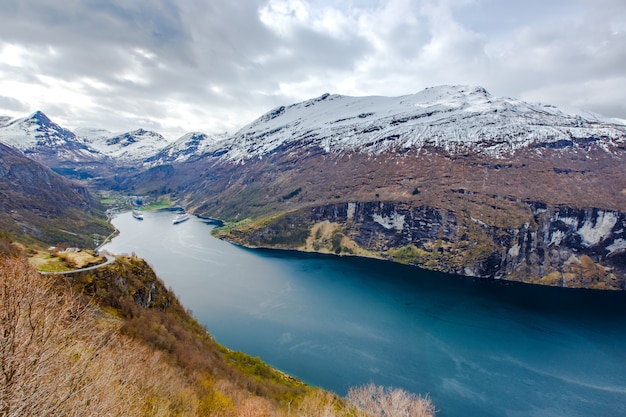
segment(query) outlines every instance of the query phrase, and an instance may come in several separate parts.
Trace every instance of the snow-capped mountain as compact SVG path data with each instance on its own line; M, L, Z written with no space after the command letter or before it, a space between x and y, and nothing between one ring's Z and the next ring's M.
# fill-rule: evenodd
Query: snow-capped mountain
M209 135L199 132L191 132L182 136L174 142L169 144L156 154L145 159L145 163L151 166L161 165L166 163L181 162L187 161L191 158L210 154L214 156L218 156L226 152L225 146L229 137L226 133L214 135Z
M0 142L15 148L30 156L40 160L52 157L62 160L79 162L110 159L114 162L123 164L130 163L135 164L153 156L171 143L158 133L141 129L129 132L115 133L103 129L85 128L78 128L75 133L54 123L42 111L37 111L30 116L23 118L12 119L8 117L0 117Z
M156 132L140 129L115 135L105 130L85 129L81 129L82 139L93 149L104 155L113 159L118 162L125 163L143 162L144 160L153 156L170 144L163 136Z
M189 133L170 143L160 133L139 129L131 132L115 133L101 129L78 128L75 133L56 124L40 111L21 119L0 118L0 141L35 156L53 152L57 158L66 160L109 159L118 165L153 166L202 158L220 157L222 161L243 161L255 157L260 157L287 147L316 147L328 153L361 153L377 155L387 152L403 152L407 150L438 149L451 154L473 153L495 158L503 158L522 149L534 149L537 153L546 148L586 147L594 145L607 151L626 145L626 121L606 118L586 112L570 112L550 105L534 104L515 99L491 96L483 87L457 86L439 86L426 89L415 94L397 97L354 97L325 94L317 98L274 109L241 129L233 135L208 135L198 132Z
M472 152L498 158L527 147L561 147L578 144L583 147L592 142L607 150L626 143L626 124L622 121L604 118L584 112L569 113L549 105L533 104L518 100L493 96L481 87L457 86L441 86L426 89L416 94L397 97L354 97L325 94L318 98L295 104L276 108L243 128L233 136L226 158L232 160L243 160L272 152L280 147L310 145L321 147L327 152L358 152L372 154L380 154L387 151L433 147L452 153Z
M71 131L60 126L52 121L42 111L37 111L27 117L15 119L4 117L0 120L0 142L13 147L29 155L41 160L47 157L52 157L62 160L89 160L95 157L94 152Z

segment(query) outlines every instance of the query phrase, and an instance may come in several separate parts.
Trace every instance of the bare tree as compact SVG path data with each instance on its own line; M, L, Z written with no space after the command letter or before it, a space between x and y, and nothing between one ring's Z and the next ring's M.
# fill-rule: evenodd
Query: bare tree
M274 407L269 400L263 398L257 397L248 397L241 402L237 408L237 417L271 417L274 413Z
M424 398L397 388L385 388L371 383L364 386L351 388L348 392L347 400L355 409L355 415L358 417L432 417L436 414L434 406L428 397Z

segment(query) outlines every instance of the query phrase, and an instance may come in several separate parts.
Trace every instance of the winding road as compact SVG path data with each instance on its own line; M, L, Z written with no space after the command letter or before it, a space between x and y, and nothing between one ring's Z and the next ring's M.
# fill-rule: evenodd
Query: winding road
M97 269L111 264L115 262L116 258L113 256L105 253L106 261L104 263L88 267L73 270L53 272L49 272L37 271L41 274L46 275L62 275L75 273L87 271Z

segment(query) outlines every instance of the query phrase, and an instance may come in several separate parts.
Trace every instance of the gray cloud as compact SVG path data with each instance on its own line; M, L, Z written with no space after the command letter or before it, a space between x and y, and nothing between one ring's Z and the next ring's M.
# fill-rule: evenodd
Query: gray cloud
M26 104L12 97L0 96L0 108L12 110L18 112L26 112L30 110Z
M626 72L626 5L621 0L575 1L444 0L440 1L373 0L352 5L316 0L246 0L235 2L152 0L23 0L0 4L0 93L13 101L0 99L0 114L42 108L67 126L88 125L115 130L154 128L173 138L193 129L211 133L237 129L273 107L310 98L326 92L356 95L406 95L440 83L479 84L496 94L578 107L626 119L626 104L616 91L624 91Z

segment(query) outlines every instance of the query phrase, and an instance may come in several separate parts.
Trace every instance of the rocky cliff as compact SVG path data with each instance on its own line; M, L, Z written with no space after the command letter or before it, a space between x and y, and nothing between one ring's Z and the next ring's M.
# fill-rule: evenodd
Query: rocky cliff
M595 209L577 209L547 205L543 203L504 199L493 196L488 204L466 205L466 209L459 211L416 204L412 202L359 202L334 204L303 209L231 232L230 239L252 246L283 248L296 248L300 250L375 257L460 275L510 280L558 286L609 289L626 289L626 214L618 211Z

